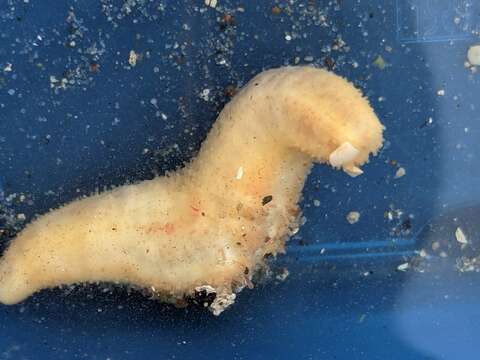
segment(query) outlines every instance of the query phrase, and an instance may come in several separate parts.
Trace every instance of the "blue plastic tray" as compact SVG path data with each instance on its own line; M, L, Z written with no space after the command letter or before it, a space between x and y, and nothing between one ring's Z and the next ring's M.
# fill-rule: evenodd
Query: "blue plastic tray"
M480 213L480 76L464 66L468 47L480 41L480 4L473 0L356 2L352 0L334 1L278 1L240 2L219 0L215 9L199 1L162 1L154 0L102 1L5 0L0 5L0 226L4 231L2 246L22 223L15 216L25 213L26 219L97 189L149 178L180 166L195 154L231 90L264 69L298 63L326 66L354 81L365 92L387 128L385 148L356 180L318 165L306 183L302 207L307 222L289 244L287 254L272 264L275 273L287 266L291 274L284 282L273 280L241 294L236 304L218 318L200 309L178 309L146 299L138 293L119 288L80 287L43 291L18 306L0 306L0 358L25 359L452 359L476 358L480 323L480 259L478 218ZM467 234L470 244L463 249L454 237L457 226ZM349 211L361 212L359 223L350 226L344 218ZM134 67L127 61L132 50L141 56ZM405 177L394 179L399 166L406 170Z

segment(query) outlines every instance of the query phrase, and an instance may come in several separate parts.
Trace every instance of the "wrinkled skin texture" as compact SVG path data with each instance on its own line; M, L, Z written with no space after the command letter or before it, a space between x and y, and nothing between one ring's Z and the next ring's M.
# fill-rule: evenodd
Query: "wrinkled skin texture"
M0 263L0 301L5 304L16 304L40 289L66 284L103 281L123 283L149 289L164 299L177 300L203 292L213 293L208 304L216 315L233 302L234 293L251 284L252 273L263 265L265 255L281 253L291 230L297 227L298 205L304 183L313 163L328 163L330 154L347 142L350 153L346 163L339 166L337 155L334 165L345 169L362 166L381 146L383 128L366 99L348 82L332 73L311 67L286 67L263 72L250 81L221 112L196 158L176 173L79 199L39 217L19 233L5 253Z

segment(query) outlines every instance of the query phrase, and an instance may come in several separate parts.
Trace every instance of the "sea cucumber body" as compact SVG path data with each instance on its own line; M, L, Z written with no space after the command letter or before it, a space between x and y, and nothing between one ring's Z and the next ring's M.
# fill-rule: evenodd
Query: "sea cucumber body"
M281 252L290 233L298 227L299 203L303 186L313 162L328 163L330 154L347 142L356 150L343 167L360 166L381 147L383 128L366 100L350 83L331 73L311 67L288 67L266 71L252 79L221 112L196 158L176 173L79 199L39 217L27 226L13 241L0 262L0 301L6 304L17 303L40 289L66 284L102 281L124 283L148 289L166 299L180 300L193 296L203 288L215 293L215 299L208 303L214 313L219 313L234 300L233 294L251 283L254 271L263 266L265 255Z

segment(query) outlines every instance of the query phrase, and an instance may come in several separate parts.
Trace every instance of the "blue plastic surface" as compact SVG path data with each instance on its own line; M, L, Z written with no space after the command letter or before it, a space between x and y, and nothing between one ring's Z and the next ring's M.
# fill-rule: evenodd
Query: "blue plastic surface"
M476 359L480 323L480 252L478 219L480 212L480 75L463 66L469 46L480 42L480 4L475 0L338 1L219 1L216 8L206 6L203 1L162 1L154 0L102 1L7 0L0 3L0 224L3 247L12 233L23 226L17 214L25 214L27 221L37 214L98 189L149 178L175 168L194 156L220 109L228 100L228 86L239 87L261 70L288 64L307 63L331 67L363 89L386 127L386 144L380 155L365 167L365 175L355 179L321 166L315 167L306 184L302 206L306 223L290 241L286 255L271 263L275 273L287 266L291 275L284 281L273 280L241 294L236 304L218 318L200 309L176 309L118 287L80 287L44 291L16 306L0 306L0 359L412 359ZM465 248L455 239L455 230L460 226L470 242ZM360 211L360 221L352 226L344 218L349 211ZM128 63L130 50L140 55L135 66ZM406 170L405 177L394 179L399 166Z

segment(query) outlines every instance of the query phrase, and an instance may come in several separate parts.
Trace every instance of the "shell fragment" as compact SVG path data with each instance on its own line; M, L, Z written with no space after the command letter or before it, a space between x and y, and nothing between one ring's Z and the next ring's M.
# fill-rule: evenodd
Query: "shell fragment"
M337 149L332 152L329 157L329 163L334 167L341 167L346 164L352 162L359 153L359 150L352 145L352 144L348 142L344 142L344 143L340 145Z
M362 174L363 174L363 172L359 167L352 165L348 166L347 166L343 169L349 176L353 177L356 177Z
M468 244L468 241L466 236L462 229L459 227L458 226L455 232L455 236L457 241L458 242L463 245Z

